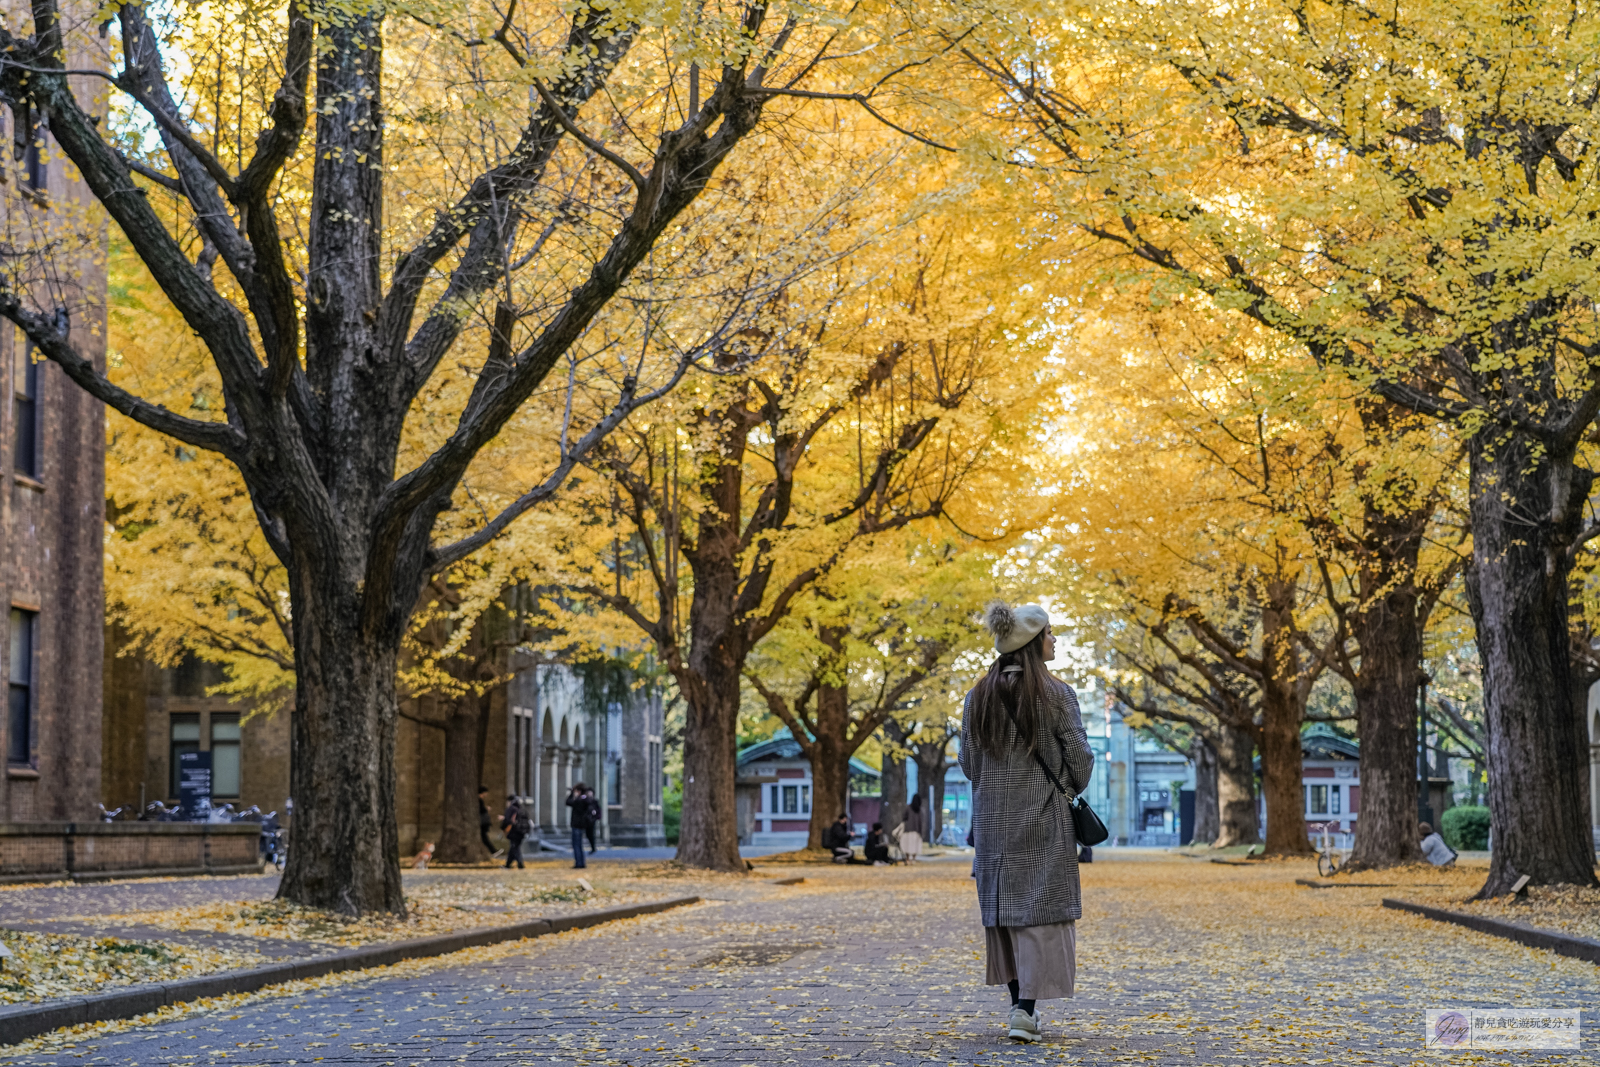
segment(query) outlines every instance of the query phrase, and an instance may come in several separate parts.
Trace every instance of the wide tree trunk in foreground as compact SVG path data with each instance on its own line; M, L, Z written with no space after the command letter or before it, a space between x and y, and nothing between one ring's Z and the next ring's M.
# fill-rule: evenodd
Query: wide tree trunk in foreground
M727 871L746 869L739 852L735 791L740 673L731 651L724 644L708 648L696 641L699 662L693 665L697 690L692 697L685 691L686 715L684 739L683 802L676 860L691 866Z
M1492 852L1489 876L1478 896L1487 898L1508 892L1523 874L1535 884L1596 885L1589 813L1584 809L1582 777L1588 773L1587 745L1570 700L1568 588L1571 549L1593 479L1592 473L1577 467L1569 450L1565 455L1519 433L1485 428L1472 438L1470 456L1471 512L1474 541L1468 588L1483 673L1488 749L1488 804L1491 814ZM1530 522L1529 515L1558 517L1556 522Z
M313 900L320 906L349 915L375 911L404 912L394 800L394 744L398 710L395 682L399 642L389 647L368 640L335 606L319 617L320 599L309 598L294 614L297 674L291 792L296 802L287 864L278 894L289 900ZM309 857L295 863L297 853Z

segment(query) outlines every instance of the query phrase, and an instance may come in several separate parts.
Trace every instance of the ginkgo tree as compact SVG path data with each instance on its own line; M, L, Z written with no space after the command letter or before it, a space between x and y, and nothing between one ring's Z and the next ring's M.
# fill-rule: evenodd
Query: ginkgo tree
M1106 647L1120 696L1138 711L1187 723L1217 755L1224 839L1249 835L1250 749L1260 746L1268 798L1268 850L1305 851L1299 816L1300 725L1318 677L1332 670L1351 684L1362 736L1362 806L1354 862L1375 866L1414 861L1416 711L1426 626L1439 597L1458 572L1462 556L1443 543L1453 452L1430 424L1413 419L1388 426L1360 391L1325 379L1299 347L1197 299L1155 300L1134 292L1087 306L1065 345L1075 354L1076 428L1083 435L1080 490L1070 495L1082 517L1065 543L1087 569L1094 611L1086 642Z
M1013 175L1024 166L1050 211L1059 256L1095 257L1123 280L1134 273L1172 291L1200 294L1304 347L1319 365L1400 406L1447 423L1466 445L1473 560L1466 573L1484 676L1495 850L1484 894L1502 893L1518 882L1594 884L1594 848L1583 800L1583 736L1564 694L1569 683L1567 574L1581 545L1600 532L1584 515L1594 474L1576 456L1600 409L1599 271L1600 185L1592 180L1600 74L1592 59L1600 14L1588 7L1537 6L1508 0L1392 6L1270 0L1224 5L1046 2L989 6L979 19L965 3L929 16L995 93L987 113L992 159Z
M808 834L808 848L822 848L824 833L844 807L850 760L879 730L915 715L947 687L952 663L979 643L976 609L993 585L991 573L997 561L990 547L956 536L937 543L911 531L853 559L808 594L746 661L745 679L797 741L811 766L814 798Z
M935 198L940 208L926 210L840 263L837 272L791 288L785 314L806 328L786 331L784 350L751 369L715 380L702 379L633 419L596 454L579 521L557 548L551 580L583 596L573 607L619 644L645 636L685 701L684 804L677 858L686 863L724 869L741 869L734 806L735 727L750 656L812 594L852 561L897 548L899 531L921 527L1000 539L1033 523L1039 497L1017 489L1036 473L1024 457L1041 413L1049 406L1048 373L1035 356L1015 352L1009 334L1029 313L1008 274L1015 248L991 237L984 210Z
M295 840L280 895L342 912L403 911L393 801L397 661L410 612L428 580L489 544L521 514L556 495L570 472L622 420L753 328L811 247L804 241L745 259L740 283L663 323L651 290L693 299L691 274L715 238L694 209L707 189L724 188L739 147L808 105L795 94L876 85L924 55L890 6L624 3L531 4L504 11L468 0L397 7L349 0L257 7L120 5L109 14L116 67L69 66L102 15L41 0L26 21L0 30L0 94L19 114L48 116L49 137L202 344L220 383L219 403L202 412L174 409L110 381L85 354L63 291L58 239L13 251L30 262L0 285L0 310L77 384L126 416L238 467L266 541L287 571L296 683ZM498 511L440 534L438 519L469 503L463 481L483 448L510 431L530 397L560 382L583 397L546 443L545 462ZM209 91L217 67L236 77L226 93ZM407 436L421 405L434 432Z

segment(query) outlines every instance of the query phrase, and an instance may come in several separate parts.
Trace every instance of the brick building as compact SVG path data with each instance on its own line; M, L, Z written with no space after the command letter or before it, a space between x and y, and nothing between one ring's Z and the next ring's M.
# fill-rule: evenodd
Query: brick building
M602 700L587 690L595 684L570 666L518 652L509 681L491 692L480 780L497 807L511 793L523 798L540 836L558 845L565 841L570 822L565 800L572 785L581 780L592 787L602 802L602 825L596 838L617 846L662 846L665 842L663 824L663 710L659 690L652 686L630 686L615 698ZM443 833L444 732L420 716L403 714L397 732L399 839L402 854L414 852Z
M97 814L101 755L100 726L104 602L102 557L105 427L102 405L69 381L55 364L37 359L29 341L10 323L0 322L0 364L10 385L7 403L0 407L0 469L9 473L5 494L0 494L0 582L7 605L7 652L0 660L9 699L0 727L5 772L0 784L0 824L91 819ZM8 248L38 248L53 241L83 251L71 262L50 261L50 298L66 310L72 342L101 369L105 364L105 223L82 186L51 153L50 139L38 116L9 110L0 115L11 147L0 187L0 218ZM91 30L69 36L69 66L100 67L107 63L103 45ZM77 90L94 95L85 78Z
M565 796L573 783L582 780L594 787L602 801L601 839L618 846L664 845L662 801L662 706L658 689L630 687L624 697L598 704L586 698L584 678L567 665L539 661L519 651L508 682L490 691L479 783L487 787L496 812L506 795L516 793L530 806L542 836L560 845L569 825ZM205 694L223 680L220 667L191 658L173 668L162 668L129 649L114 627L106 636L102 795L107 808L176 800L175 768L181 751L212 752L214 803L286 812L290 786L292 696L272 715L239 701ZM413 854L444 834L445 730L427 698L402 700L396 743L396 808L401 855Z
M285 697L281 710L266 715L249 703L205 694L223 680L222 668L190 656L174 668L163 668L138 654L117 654L123 642L115 627L108 629L105 665L101 791L106 807L134 807L140 811L150 801L174 801L177 796L177 755L188 750L212 753L213 803L284 812L289 789L291 699Z

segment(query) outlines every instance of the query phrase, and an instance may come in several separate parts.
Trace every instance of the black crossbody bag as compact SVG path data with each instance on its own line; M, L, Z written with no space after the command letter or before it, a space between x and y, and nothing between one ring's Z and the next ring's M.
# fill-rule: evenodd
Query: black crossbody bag
M1076 783L1072 783L1072 798L1068 803L1073 819L1075 836L1079 844L1092 847L1107 840L1109 833L1100 817L1094 812L1077 788ZM1032 754L1060 796L1066 797L1069 793L1058 777L1051 769L1036 746ZM1008 716L1020 735L1020 730L1013 712L1007 707ZM1063 771L1071 783L1071 772L1063 759Z

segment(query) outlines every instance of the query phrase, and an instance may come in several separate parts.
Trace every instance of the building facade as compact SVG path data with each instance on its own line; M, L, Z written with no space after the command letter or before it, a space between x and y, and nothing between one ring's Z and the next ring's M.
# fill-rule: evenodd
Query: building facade
M570 812L565 802L572 786L582 780L601 799L603 840L616 847L660 847L665 845L663 818L664 761L663 706L658 686L632 684L602 700L587 690L595 688L568 664L536 661L528 656L506 687L508 712L505 718L508 792L522 796L540 833L560 844L570 827Z
M8 699L0 730L5 768L0 784L0 823L91 820L97 816L101 754L100 725L103 614L104 418L102 405L68 380L56 365L39 357L28 340L9 322L0 321L0 364L11 387L0 413L0 468L10 474L0 501L0 592L7 604L7 654L0 658ZM11 109L0 114L15 150L0 181L0 217L8 249L21 250L56 241L69 248L90 247L81 258L52 273L51 297L66 311L71 341L102 372L105 366L105 224L84 187L53 154L47 131L36 115ZM68 66L103 69L107 61L105 47L91 31L70 33ZM86 77L73 87L93 96ZM31 264L24 258L9 270L29 271Z
M1303 804L1308 835L1315 839L1325 829L1327 833L1339 835L1340 848L1354 833L1359 816L1361 787L1360 780L1359 746L1356 741L1340 736L1323 724L1312 724L1302 736L1303 757L1302 770ZM1266 823L1262 807L1262 827Z
M292 698L287 693L272 711L247 702L207 695L207 690L223 681L222 667L189 656L173 668L163 668L130 650L116 628L107 628L100 793L106 808L130 808L142 812L151 801L175 802L178 796L177 775L178 757L185 752L210 752L214 805L232 804L238 811L253 806L288 817Z
M814 795L811 765L787 729L782 729L770 739L739 750L736 767L736 816L740 846L800 849L807 845L813 804L819 801ZM875 820L881 808L881 798L874 787L881 777L880 772L856 758L850 759L852 794L848 802L851 825L861 833Z

